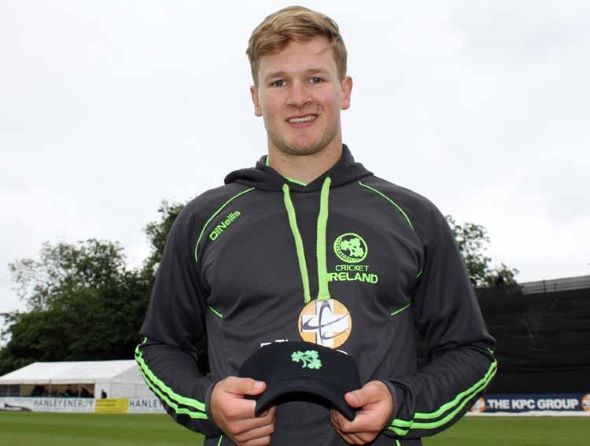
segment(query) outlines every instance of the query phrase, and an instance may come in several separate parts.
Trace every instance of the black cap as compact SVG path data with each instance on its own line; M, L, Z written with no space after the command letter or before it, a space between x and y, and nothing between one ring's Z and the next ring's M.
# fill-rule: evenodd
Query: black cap
M298 399L297 395L308 395L321 397L329 402L349 420L353 420L355 416L355 410L347 404L343 394L360 388L361 384L357 365L354 359L345 353L308 342L279 342L264 346L259 349L242 364L238 376L252 378L267 383L267 388L257 399L255 414L259 415L279 400Z

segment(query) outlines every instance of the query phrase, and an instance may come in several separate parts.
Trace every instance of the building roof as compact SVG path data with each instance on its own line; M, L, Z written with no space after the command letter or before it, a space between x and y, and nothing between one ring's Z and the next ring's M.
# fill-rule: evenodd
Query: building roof
M144 383L135 360L111 360L109 361L83 361L61 362L36 362L0 377L0 385L29 384L94 384L104 382L124 384L137 384Z
M590 288L590 275L547 280L543 280L520 283L523 294L530 294L545 293L583 289Z

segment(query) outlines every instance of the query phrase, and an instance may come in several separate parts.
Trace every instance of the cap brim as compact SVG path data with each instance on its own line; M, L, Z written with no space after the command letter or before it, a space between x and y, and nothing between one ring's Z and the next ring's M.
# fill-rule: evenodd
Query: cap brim
M331 384L325 381L315 380L304 376L299 378L294 378L276 383L269 387L257 400L255 411L256 416L273 406L276 401L290 394L302 394L315 395L323 398L329 402L350 421L354 419L356 414L355 410L346 403L342 390Z

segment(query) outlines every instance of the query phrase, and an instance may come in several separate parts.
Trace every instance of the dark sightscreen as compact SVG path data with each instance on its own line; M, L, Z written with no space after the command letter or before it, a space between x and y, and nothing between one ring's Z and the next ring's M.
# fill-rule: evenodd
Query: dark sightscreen
M590 387L590 288L530 294L523 294L519 287L501 287L477 290L477 292L484 317L491 333L498 340L497 357L499 365L498 374L488 393L544 393L567 392L587 392Z

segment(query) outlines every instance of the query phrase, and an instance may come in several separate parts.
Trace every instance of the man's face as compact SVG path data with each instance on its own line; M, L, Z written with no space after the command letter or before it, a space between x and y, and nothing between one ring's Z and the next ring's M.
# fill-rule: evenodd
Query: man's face
M337 67L329 41L325 37L319 36L307 42L291 41L281 52L260 57L258 74L258 85L251 87L252 98L257 116L263 116L269 143L269 150L273 147L286 154L300 156L318 153L328 147L340 146L342 138L341 134L340 111L349 108L352 81L348 76L343 80L339 79Z

